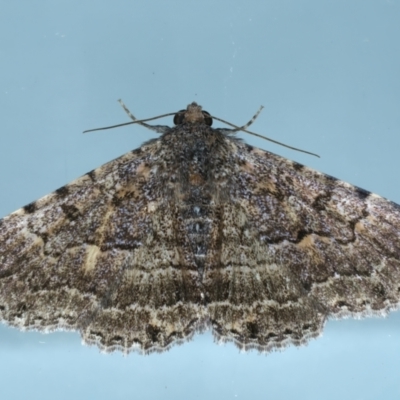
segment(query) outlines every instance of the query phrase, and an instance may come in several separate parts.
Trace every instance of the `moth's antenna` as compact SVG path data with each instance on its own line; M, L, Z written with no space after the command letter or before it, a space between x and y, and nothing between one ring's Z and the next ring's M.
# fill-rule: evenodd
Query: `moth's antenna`
M263 139L279 145L290 149L293 150L314 156L319 158L321 157L317 154L297 148L287 145L281 142L277 141L256 133L250 131L246 129L248 127L253 123L260 113L264 107L260 106L259 110L257 112L251 119L248 123L241 127L239 127L235 125L217 117L213 116L210 116L214 119L226 124L235 128L234 130L227 130L227 133L236 133L240 131L242 131L254 136L259 137Z
M249 127L256 119L264 107L265 106L260 106L260 107L256 113L250 120L250 121L243 126L241 127L237 127L237 126L230 123L217 117L211 116L214 119L219 121L236 128L237 129L231 130L230 131L231 133L235 133L239 131L246 131L247 127Z
M133 115L125 105L122 101L123 100L119 99L119 102L125 111L128 115L133 121L116 125L98 128L83 131L83 133L86 133L95 131L106 130L133 124L138 124L144 126L149 129L154 130L159 133L161 133L159 127L146 124L145 122L169 116L175 115L176 113L177 112L169 113L150 118L141 120L139 120L135 117Z
M124 110L133 121L137 121L137 118L134 116L123 102L121 99L118 99L118 101Z

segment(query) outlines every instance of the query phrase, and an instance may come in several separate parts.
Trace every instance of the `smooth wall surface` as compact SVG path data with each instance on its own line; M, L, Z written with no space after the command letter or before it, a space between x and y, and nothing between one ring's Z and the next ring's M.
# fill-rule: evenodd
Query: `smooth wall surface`
M82 130L129 121L116 100L121 98L139 119L179 110L194 100L212 114L239 125L245 124L262 104L265 108L251 129L287 144L321 154L321 159L294 152L253 137L240 135L248 142L375 192L400 204L400 2L396 0L306 0L246 1L240 0L200 1L89 0L2 2L0 18L1 57L0 92L0 217L50 192L96 167L138 146L156 135L138 125L83 135ZM241 353L232 345L216 346L210 333L195 336L194 340L162 354L142 355L100 354L97 348L81 346L78 333L59 332L47 335L31 332L21 332L0 324L0 377L1 397L5 399L160 399L340 399L398 399L400 395L400 315L399 311L384 319L329 321L322 337L301 348L291 348L264 356L255 352ZM158 123L173 124L171 118Z

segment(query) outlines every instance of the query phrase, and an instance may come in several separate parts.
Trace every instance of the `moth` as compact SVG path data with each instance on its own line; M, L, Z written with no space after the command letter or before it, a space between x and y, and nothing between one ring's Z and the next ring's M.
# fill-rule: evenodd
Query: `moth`
M327 319L385 313L398 307L400 298L400 207L379 196L266 151L248 145L233 135L238 129L213 129L211 115L193 102L174 116L174 127L142 124L160 133L159 137L108 163L0 220L0 319L11 326L42 331L61 329L79 331L85 343L98 345L102 350L140 351L144 353L167 350L171 345L190 339L195 332L210 328L218 341L231 341L242 349L254 348L264 352L291 344L299 345L320 334Z

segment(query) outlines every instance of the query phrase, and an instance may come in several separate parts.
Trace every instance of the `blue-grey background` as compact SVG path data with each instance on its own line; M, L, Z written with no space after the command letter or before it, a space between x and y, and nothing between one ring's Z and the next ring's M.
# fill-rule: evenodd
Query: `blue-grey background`
M249 142L400 202L400 2L396 0L259 0L170 1L160 0L107 0L3 1L0 16L0 114L0 217L48 193L94 168L134 148L155 134L137 126L82 135L82 130L129 121L116 100L121 97L136 116L142 118L183 109L190 101L198 101L210 113L239 125L248 121L261 104L266 107L251 129L288 144L319 153L321 160L248 136ZM98 348L81 346L79 334L62 332L45 335L34 332L21 332L0 324L0 378L1 398L8 399L181 399L361 399L400 399L400 315L398 311L383 319L329 321L322 337L301 348L291 348L264 356L255 352L241 353L232 345L216 346L210 333L195 336L194 340L164 353L147 356L98 353Z

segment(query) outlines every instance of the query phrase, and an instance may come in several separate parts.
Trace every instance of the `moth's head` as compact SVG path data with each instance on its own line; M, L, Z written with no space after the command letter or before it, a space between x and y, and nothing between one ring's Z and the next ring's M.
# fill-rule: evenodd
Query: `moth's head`
M203 123L209 126L213 125L212 124L212 119L209 113L205 111L203 111L201 106L194 102L187 106L187 110L181 110L175 114L173 121L175 125L179 125L185 123L199 124Z

